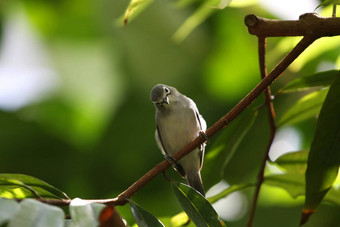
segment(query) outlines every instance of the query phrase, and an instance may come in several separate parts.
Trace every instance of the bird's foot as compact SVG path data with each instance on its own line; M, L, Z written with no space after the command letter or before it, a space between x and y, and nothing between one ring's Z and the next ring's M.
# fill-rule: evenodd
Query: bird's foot
M164 156L167 161L172 165L176 165L176 160L174 158L167 154L164 155Z
M208 136L205 131L200 131L199 134L200 137L205 140L209 143L210 143Z
M181 165L178 164L176 159L175 159L169 155L167 154L164 155L164 156L167 161L174 167L176 171L180 171L179 172L183 177L184 175L184 171Z

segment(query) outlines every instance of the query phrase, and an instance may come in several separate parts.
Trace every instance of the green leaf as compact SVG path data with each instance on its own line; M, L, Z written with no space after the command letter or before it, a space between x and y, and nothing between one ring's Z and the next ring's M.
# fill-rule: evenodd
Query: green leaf
M227 7L228 5L229 7L229 4L233 1L231 0L219 0L219 2L217 6L216 7L216 8L221 9L223 9Z
M304 151L300 151L287 153L281 156L274 162L269 162L272 164L276 165L280 168L284 169L286 171L284 172L295 174L295 173L300 174L304 174L306 170L309 151L303 150Z
M339 5L340 4L340 0L322 0L322 3L318 5L316 9L322 6L327 6L332 4L337 5Z
M304 174L288 173L284 174L278 174L266 176L264 180L264 184L281 188L286 190L293 198L297 198L297 197L305 194L305 183Z
M19 209L19 204L14 200L0 198L0 226L3 226L10 218L16 214Z
M319 90L311 93L303 97L296 102L281 118L278 122L278 126L289 125L300 122L307 119L317 116L319 113L328 91L328 89L322 89L324 90Z
M98 218L100 213L102 209L107 207L103 204L94 203L76 198L71 201L69 208L70 214L72 218L71 222L70 222L69 226L75 227L80 226L98 226Z
M126 10L125 9L124 20L123 18L125 26L130 20L131 20L134 18L146 8L153 0L131 0L131 1Z
M340 77L337 77L332 84L320 113L316 128L315 135L310 150L306 174L306 198L305 205L303 210L302 223L307 222L309 215L313 213L329 190L330 190L337 176L340 162L340 86Z
M46 227L46 226L53 227L59 227L64 225L64 213L61 208L45 204L32 199L26 199L20 202L18 211L10 218L9 222L9 226L25 226Z
M211 204L216 202L221 199L224 198L234 192L250 188L256 186L256 184L254 183L250 183L248 184L232 185L226 189L214 196L210 197L207 199Z
M175 42L180 43L197 27L213 14L219 9L224 9L230 5L231 4L235 2L234 6L239 7L244 7L251 4L255 4L256 0L252 0L244 1L241 3L237 1L227 0L205 0L193 14L187 18L183 24L178 29L172 37ZM192 3L194 1L192 0L183 0L179 1L179 6L186 6Z
M292 81L282 88L278 93L283 93L294 92L308 89L316 87L328 87L333 82L336 77L340 75L340 71L338 70L331 70L329 71L325 71L317 73L312 75L301 77L298 78Z
M190 224L188 223L194 224L190 222L190 220L187 214L183 211L184 212L181 212L174 216L170 218L170 222L165 226L187 226ZM163 223L166 223L163 220L162 218Z
M340 206L340 188L335 188L333 187L327 194L325 198L323 199L325 200L333 203L337 205L338 206Z
M172 185L173 190L181 206L190 218L195 224L197 226L203 227L204 226L225 226L223 222L220 221L216 212L208 201L199 193L195 190L188 186L184 184L176 182L173 182Z
M286 172L282 174L274 174L266 176L264 180L264 184L281 188L285 190L294 198L296 198L301 195L305 195L305 174L307 163L308 151L299 151L287 153L281 156L274 162L269 162L275 165L282 169Z
M212 7L218 5L223 1L219 0L208 0L203 2L200 6L191 16L187 18L183 24L178 29L172 37L175 42L180 43L197 27L202 23L210 16L215 12L216 12L216 8Z
M160 221L147 211L136 203L130 200L129 200L131 211L136 222L139 227L147 227L149 226L160 227L164 226Z
M258 3L258 0L235 0L230 3L230 7L248 7L254 5Z
M63 192L49 184L43 181L38 179L31 176L20 174L0 174L0 197L7 198L34 198L41 197L46 198L69 199L69 197Z
M177 8L178 7L183 7L181 8L189 6L199 1L200 0L177 0L175 4Z
M258 111L256 110L250 112L244 117L231 124L221 133L216 141L209 150L206 155L205 160L204 166L202 170L202 176L204 183L204 185L208 188L217 183L223 178L224 174L224 170L235 153L239 145L245 136L253 125L258 115Z
M281 174L270 175L265 177L264 184L284 189L294 198L295 198L301 195L305 195L305 175L307 164L308 156L309 152L303 150L301 151L293 152L285 154L279 157L275 162L271 162L271 164L274 164L285 171L285 173ZM327 201L332 202L336 204L340 204L340 191L334 187L330 191L325 198Z

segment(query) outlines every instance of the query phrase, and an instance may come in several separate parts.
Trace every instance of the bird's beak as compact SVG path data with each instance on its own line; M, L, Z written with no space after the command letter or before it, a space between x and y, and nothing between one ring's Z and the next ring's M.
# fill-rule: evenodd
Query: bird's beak
M163 103L165 103L169 105L169 99L167 95L163 100L162 104Z
M161 102L155 102L153 103L157 106L163 106L164 103L165 105L165 103L169 105L169 99L166 95L165 99L164 97Z

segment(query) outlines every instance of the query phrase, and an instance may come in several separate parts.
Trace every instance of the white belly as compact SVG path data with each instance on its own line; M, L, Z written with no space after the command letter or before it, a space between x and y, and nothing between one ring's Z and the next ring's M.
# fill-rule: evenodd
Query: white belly
M182 148L196 138L199 134L200 128L199 123L197 120L195 112L191 109L186 109L179 112L182 114L174 114L170 113L165 117L158 121L160 133L162 138L163 145L166 151L170 156ZM180 160L179 162L183 167L184 169L188 168L193 169L200 169L200 157L198 149L195 150Z

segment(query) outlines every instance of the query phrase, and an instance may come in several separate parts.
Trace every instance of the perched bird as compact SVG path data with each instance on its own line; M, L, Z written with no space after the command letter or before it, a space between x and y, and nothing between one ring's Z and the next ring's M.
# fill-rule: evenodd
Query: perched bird
M199 113L196 104L189 98L178 92L176 88L162 84L157 84L151 91L150 97L156 108L155 118L156 122L156 130L155 135L158 146L165 157L169 160L173 154L182 148L206 130L206 123L202 116ZM184 177L186 178L190 186L194 188L204 196L205 195L200 173L203 163L205 144L202 144L193 151L181 159L173 163L174 168Z

